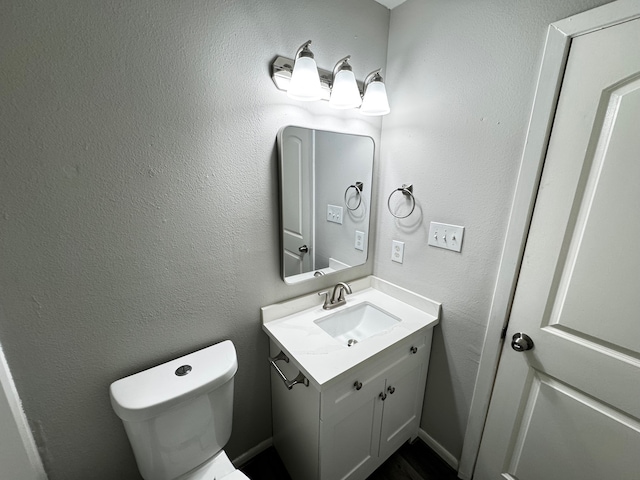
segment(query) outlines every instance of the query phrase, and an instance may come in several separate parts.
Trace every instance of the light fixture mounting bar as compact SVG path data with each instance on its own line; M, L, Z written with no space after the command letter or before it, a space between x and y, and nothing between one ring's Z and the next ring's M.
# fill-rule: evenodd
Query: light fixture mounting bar
M291 75L293 70L294 60L289 58L278 56L272 64L272 80L278 89L286 92L288 88L291 79ZM330 100L331 84L333 76L333 72L325 69L318 68L318 72L320 77L320 81L322 90L322 100ZM362 81L355 80L362 95L364 85Z

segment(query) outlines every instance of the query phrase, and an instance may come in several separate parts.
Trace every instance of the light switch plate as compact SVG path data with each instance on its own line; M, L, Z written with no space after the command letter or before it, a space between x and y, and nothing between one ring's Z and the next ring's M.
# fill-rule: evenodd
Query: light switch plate
M355 249L362 251L364 251L365 235L365 233L361 231L356 230L355 235L355 246L354 244Z
M328 204L327 209L327 221L339 224L343 224L343 208L339 206Z
M404 242L393 240L392 243L392 247L391 260L398 263L403 263L404 247Z
M430 222L428 245L460 252L461 250L464 231L464 227L460 226L434 222Z

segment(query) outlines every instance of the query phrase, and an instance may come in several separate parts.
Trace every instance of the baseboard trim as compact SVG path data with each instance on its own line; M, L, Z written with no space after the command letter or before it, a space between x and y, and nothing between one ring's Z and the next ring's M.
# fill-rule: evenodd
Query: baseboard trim
M418 429L418 437L422 440L452 468L457 471L459 463L458 459L422 429ZM271 436L269 438L261 442L236 458L232 462L236 468L240 468L250 461L254 457L261 453L273 445L273 440Z
M273 440L270 436L269 438L261 442L244 453L240 455L232 461L233 465L237 468L240 468L250 461L254 457L261 453L273 445Z
M448 464L457 472L459 464L459 460L428 434L424 430L420 429L418 431L418 437L422 440L437 454Z

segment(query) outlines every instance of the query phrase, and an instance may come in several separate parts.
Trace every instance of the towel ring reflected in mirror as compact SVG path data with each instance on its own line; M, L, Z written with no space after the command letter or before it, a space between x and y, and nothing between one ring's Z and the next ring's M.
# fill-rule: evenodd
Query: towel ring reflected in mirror
M344 195L344 199L345 205L348 210L353 211L357 210L361 206L362 200L363 182L355 182L355 184L350 185L345 191ZM348 198L350 188L355 190L354 194L356 195L358 199L357 204L353 207L349 205Z
M413 184L403 184L402 186L392 191L388 198L387 205L388 209L392 216L398 219L403 219L409 217L413 212L415 210L416 204L415 198L413 194ZM392 211L391 206L391 200L395 193L402 192L403 195L411 199L411 208L409 212L405 215L397 215Z

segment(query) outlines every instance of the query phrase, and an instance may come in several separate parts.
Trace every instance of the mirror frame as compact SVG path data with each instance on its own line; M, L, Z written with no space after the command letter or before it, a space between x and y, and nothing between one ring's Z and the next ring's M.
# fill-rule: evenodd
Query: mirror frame
M373 180L375 157L375 140L371 136L288 125L280 129L277 136L279 180L279 220L281 277L286 284L293 285L350 268L365 265L369 258L369 238L371 226L371 213L373 198ZM360 163L366 163L365 170L357 171L357 163L344 161L350 156L342 141L349 138L361 141L351 148L361 151ZM321 220L327 218L329 204L341 207L342 213L341 223ZM328 254L337 244L318 241L337 234L337 241L343 249L339 255ZM295 147L296 156L288 161L293 167L293 174L285 168L285 149ZM287 129L300 129L299 138L293 133L294 143L287 148L285 135ZM300 264L301 273L287 276L287 261ZM355 247L356 231L364 232L364 244L360 250ZM323 266L315 268L305 267L301 262L320 259ZM305 228L313 230L308 242L311 247L299 254L295 250L307 247ZM306 223L314 225L305 227L302 212L306 207L311 213L311 220ZM331 175L331 180L322 189L318 188L319 178ZM285 205L295 204L293 211L285 211ZM305 199L304 189L313 193L309 199ZM350 179L345 182L336 190L341 178ZM299 182L287 191L284 185ZM308 186L303 185L301 178L307 178ZM285 228L286 222L294 228ZM327 166L321 171L318 166ZM303 173L307 162L307 172ZM336 229L342 227L342 231Z

